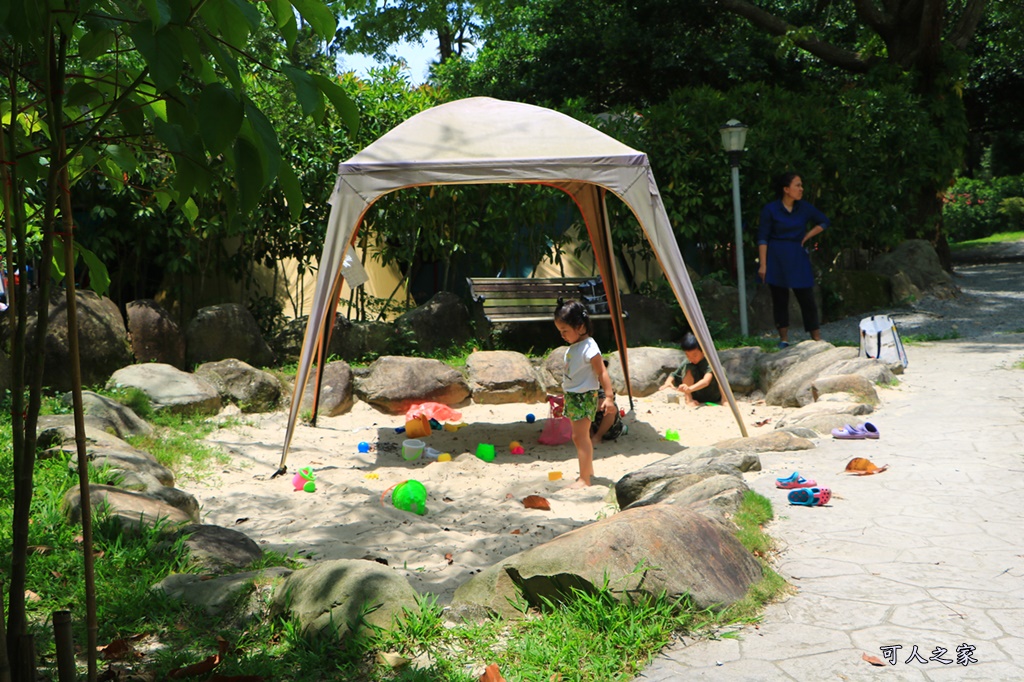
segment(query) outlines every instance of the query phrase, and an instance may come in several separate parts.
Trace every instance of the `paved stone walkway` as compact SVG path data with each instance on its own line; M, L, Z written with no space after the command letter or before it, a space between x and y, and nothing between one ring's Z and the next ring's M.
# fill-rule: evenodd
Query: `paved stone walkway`
M706 641L683 640L665 649L638 679L647 681L686 680L1024 680L1024 369L1013 366L1024 358L1024 333L1005 333L909 346L910 366L897 388L882 390L884 406L868 419L880 429L879 441L820 440L817 449L798 453L762 453L763 471L747 474L750 487L772 499L777 517L769 529L783 548L776 568L797 590L795 594L767 608L760 626L739 628L735 638ZM832 490L832 501L825 507L792 507L773 481L795 470ZM841 473L849 460L858 455L890 468L879 475L856 477ZM862 660L863 653L883 660L884 669Z

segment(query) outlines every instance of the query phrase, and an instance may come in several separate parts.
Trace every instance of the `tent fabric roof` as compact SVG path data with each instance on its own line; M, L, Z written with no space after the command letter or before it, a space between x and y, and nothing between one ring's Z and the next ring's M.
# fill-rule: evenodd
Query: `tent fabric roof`
M293 430L314 356L329 343L323 336L337 304L342 260L368 208L383 195L403 188L441 184L527 183L552 185L572 196L583 216L609 300L616 337L628 382L628 362L612 241L604 201L607 191L616 195L631 209L649 242L725 394L743 435L746 431L688 275L646 155L566 115L537 106L478 97L443 104L413 116L339 166L315 292L297 374L279 473L283 472Z
M341 165L342 172L364 172L392 165L399 167L454 164L462 166L483 163L491 164L497 159L508 165L536 165L547 160L561 164L644 165L645 156L602 132L564 114L536 106L481 97L456 101L423 111L402 123Z

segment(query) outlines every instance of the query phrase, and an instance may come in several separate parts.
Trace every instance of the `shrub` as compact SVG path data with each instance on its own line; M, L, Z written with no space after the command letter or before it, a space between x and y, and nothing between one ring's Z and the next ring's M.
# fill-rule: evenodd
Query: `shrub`
M1005 219L1011 231L1015 231L1024 229L1024 197L1012 197L1001 200L997 213Z
M1000 232L1011 230L1012 215L1001 215L1000 211L1003 200L1010 198L1020 198L1024 193L1024 176L1005 176L986 180L979 180L968 178L959 178L943 198L943 218L949 240L955 242L981 238Z

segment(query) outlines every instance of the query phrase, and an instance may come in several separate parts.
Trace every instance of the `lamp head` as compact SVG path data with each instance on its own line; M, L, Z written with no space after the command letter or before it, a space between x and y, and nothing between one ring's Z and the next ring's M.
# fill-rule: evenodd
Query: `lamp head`
M732 119L719 128L722 139L722 144L725 151L731 153L743 151L748 127L735 119Z

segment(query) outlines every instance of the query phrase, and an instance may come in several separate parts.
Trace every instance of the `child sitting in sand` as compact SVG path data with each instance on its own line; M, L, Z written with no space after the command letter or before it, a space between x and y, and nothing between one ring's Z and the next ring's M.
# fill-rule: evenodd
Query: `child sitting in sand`
M675 390L684 394L686 404L690 406L697 406L707 403L717 403L721 401L721 393L720 388L695 337L691 332L686 332L681 341L681 346L686 356L687 360L681 364L677 370L668 376L659 390Z
M593 442L591 438L591 426L593 418L598 412L598 390L603 388L604 396L600 404L601 412L617 411L614 399L614 391L598 345L591 335L591 322L586 308L580 301L570 300L559 305L555 312L554 323L563 339L570 345L566 352L563 376L564 414L572 422L572 436L579 462L579 477L572 487L585 487L590 485L593 474Z

